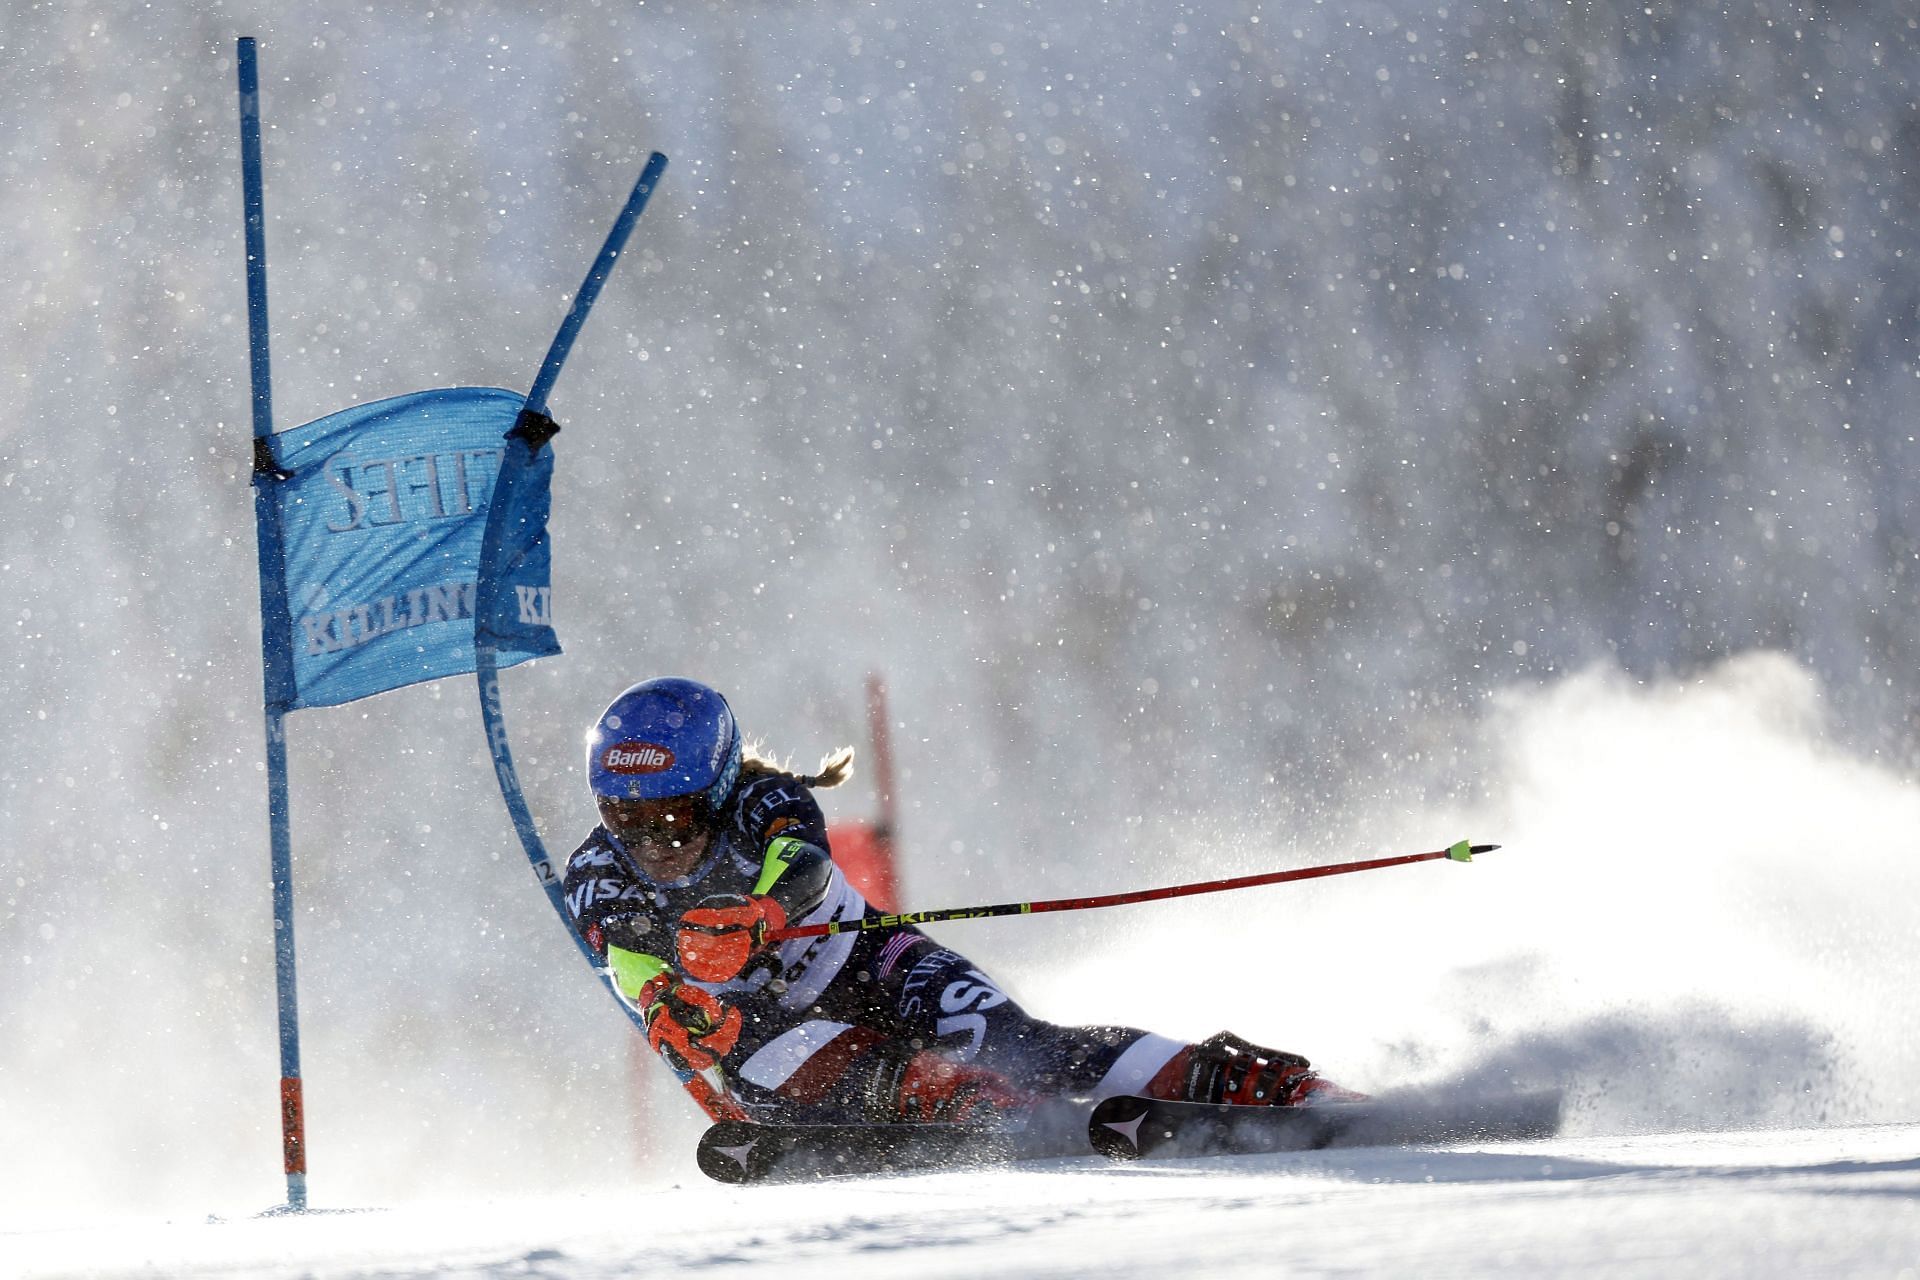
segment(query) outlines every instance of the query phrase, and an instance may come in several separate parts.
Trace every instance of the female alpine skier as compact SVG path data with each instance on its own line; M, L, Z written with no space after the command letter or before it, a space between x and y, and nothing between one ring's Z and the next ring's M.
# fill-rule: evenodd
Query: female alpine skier
M838 786L851 772L850 747L827 757L813 776L796 776L745 747L731 709L719 692L689 679L655 678L633 685L612 702L587 736L586 765L601 822L568 860L563 886L576 927L647 1027L648 1039L714 1119L894 1122L972 1120L1053 1097L1097 1098L1126 1092L1173 1100L1285 1106L1362 1097L1317 1076L1304 1057L1256 1046L1225 1031L1195 1045L1125 1026L1059 1026L1027 1014L975 963L908 925L769 943L769 934L786 926L861 919L870 909L832 860L814 788Z

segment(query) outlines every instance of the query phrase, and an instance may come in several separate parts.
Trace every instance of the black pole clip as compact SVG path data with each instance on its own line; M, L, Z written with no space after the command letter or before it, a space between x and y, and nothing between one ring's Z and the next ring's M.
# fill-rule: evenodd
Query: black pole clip
M267 479L283 482L293 478L294 473L281 468L274 457L269 438L265 436L254 436L253 441L253 473L256 481Z
M507 434L507 438L517 438L526 442L530 455L537 456L540 451L561 429L560 425L543 411L530 407L523 407L518 416L515 425Z

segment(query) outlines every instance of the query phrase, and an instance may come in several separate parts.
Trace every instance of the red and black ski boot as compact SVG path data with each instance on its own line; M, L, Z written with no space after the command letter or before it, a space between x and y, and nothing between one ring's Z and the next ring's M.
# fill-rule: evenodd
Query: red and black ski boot
M1172 1101L1253 1106L1293 1106L1366 1101L1368 1096L1341 1087L1315 1073L1306 1057L1263 1047L1224 1031L1178 1052L1141 1091L1147 1097Z

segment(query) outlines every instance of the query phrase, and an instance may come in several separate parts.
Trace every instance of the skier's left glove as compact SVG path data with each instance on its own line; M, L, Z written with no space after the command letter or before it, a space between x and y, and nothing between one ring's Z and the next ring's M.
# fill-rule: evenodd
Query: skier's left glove
M740 1009L726 1005L702 988L676 981L664 973L651 980L642 990L639 1001L651 1047L677 1069L699 1072L714 1065L736 1046L744 1023Z
M730 894L710 897L680 917L676 939L679 967L697 981L719 983L738 977L756 953L765 948L769 934L787 926L786 911L771 897Z

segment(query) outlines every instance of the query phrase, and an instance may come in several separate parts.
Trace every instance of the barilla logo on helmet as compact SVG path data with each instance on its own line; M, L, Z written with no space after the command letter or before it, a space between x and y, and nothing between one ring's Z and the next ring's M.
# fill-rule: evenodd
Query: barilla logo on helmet
M673 767L675 760L673 752L662 745L638 741L622 741L607 747L602 754L600 765L605 771L617 774L649 774L663 772Z

